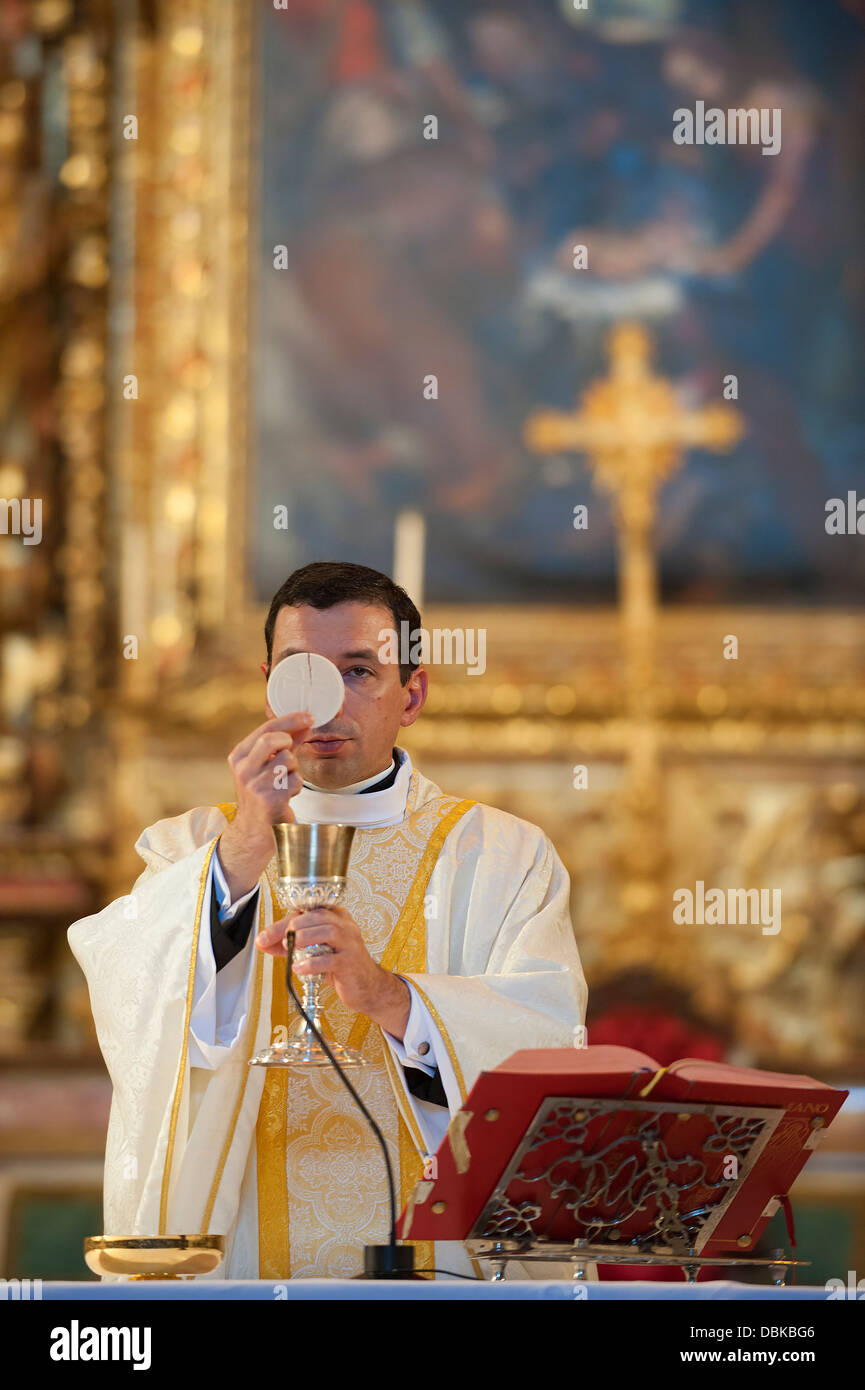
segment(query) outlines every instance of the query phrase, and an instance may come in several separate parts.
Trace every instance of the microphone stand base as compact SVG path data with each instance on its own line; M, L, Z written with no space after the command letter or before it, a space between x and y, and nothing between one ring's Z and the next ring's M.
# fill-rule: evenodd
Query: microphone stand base
M414 1248L409 1245L388 1245L365 1245L364 1250L364 1273L355 1277L361 1279L384 1280L405 1279L418 1279L423 1277L415 1272L414 1263Z

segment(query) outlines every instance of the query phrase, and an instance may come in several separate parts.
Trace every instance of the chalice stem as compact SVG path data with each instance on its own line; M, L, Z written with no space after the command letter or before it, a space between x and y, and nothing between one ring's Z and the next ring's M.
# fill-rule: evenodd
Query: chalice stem
M303 1003L304 1012L308 1020L321 1032L320 1009L320 976L309 976L304 980Z

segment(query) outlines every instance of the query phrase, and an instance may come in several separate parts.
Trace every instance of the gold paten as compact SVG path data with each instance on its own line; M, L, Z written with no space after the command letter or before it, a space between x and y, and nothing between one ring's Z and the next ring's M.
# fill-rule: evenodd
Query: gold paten
M84 1255L88 1267L97 1275L124 1275L130 1279L172 1279L212 1273L223 1261L225 1237L213 1235L165 1235L156 1237L126 1236L102 1236L85 1238Z

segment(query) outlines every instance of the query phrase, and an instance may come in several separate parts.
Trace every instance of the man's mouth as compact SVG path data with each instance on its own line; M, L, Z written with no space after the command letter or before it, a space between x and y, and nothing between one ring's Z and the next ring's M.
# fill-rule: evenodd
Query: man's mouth
M305 746L310 748L318 754L335 752L339 750L348 739L341 737L322 735L317 737L307 739Z

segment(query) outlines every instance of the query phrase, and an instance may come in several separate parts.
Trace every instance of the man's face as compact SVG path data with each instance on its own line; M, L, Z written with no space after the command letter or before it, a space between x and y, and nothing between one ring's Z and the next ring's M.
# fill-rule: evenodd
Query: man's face
M426 700L427 676L422 669L413 672L405 687L400 683L399 664L380 661L378 654L383 644L382 631L395 629L392 614L385 606L351 601L320 610L308 605L279 609L273 634L272 665L295 652L319 653L334 663L343 677L346 693L343 709L328 723L315 730L296 751L303 779L326 788L339 788L367 778L388 768L399 728L413 724ZM266 703L268 719L275 716ZM267 666L262 664L262 671L268 676Z

